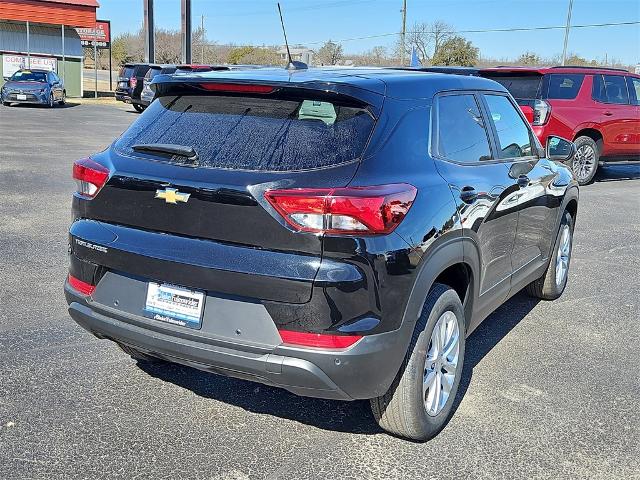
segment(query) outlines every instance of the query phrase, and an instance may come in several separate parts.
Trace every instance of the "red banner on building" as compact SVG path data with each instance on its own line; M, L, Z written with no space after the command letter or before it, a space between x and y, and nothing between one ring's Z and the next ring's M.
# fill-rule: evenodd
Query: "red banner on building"
M109 48L110 40L110 21L98 20L96 22L96 28L76 28L80 38L82 46L89 47L93 47L95 41L95 45L99 48Z

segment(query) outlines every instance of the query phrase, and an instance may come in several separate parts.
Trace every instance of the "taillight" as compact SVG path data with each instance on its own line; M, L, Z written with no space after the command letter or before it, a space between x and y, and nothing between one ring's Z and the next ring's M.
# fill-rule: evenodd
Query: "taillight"
M265 198L283 217L287 223L299 231L335 234L387 234L394 230L407 214L416 196L417 190L414 186L407 184L390 184L377 186L319 189L306 188L279 190L270 190L265 193Z
M133 76L135 77L131 77L129 81L130 87L135 89L137 84L137 77Z
M550 116L551 110L551 105L547 102L543 100L535 100L533 108L533 120L532 125L544 125L548 120Z
M84 158L74 162L73 167L73 177L77 185L77 193L88 198L93 198L105 184L108 178L110 173L107 168L88 158Z
M73 289L84 295L88 296L92 294L95 290L95 286L85 282L69 274L68 277L68 282Z
M337 349L350 347L362 338L362 336L352 335L337 335L300 332L284 330L280 330L279 333L284 344L312 347L321 348L333 348Z

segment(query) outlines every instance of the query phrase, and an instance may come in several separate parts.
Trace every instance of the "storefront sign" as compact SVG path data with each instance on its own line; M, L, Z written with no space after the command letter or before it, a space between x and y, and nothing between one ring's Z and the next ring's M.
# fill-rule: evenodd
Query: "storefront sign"
M2 61L3 66L2 71L2 75L5 77L9 77L19 70L27 68L46 70L57 72L57 59L49 57L40 57L30 56L30 65L28 55L2 54Z
M97 19L95 28L75 28L80 38L83 47L93 47L95 43L96 48L109 48L110 44L110 21L98 20Z

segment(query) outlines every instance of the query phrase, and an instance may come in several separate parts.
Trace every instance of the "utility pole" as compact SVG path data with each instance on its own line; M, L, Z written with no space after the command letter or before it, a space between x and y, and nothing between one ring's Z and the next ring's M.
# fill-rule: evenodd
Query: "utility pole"
M202 34L201 41L201 63L204 64L204 38L205 40L204 33L204 22L205 16L201 14L201 36Z
M567 17L565 30L564 43L562 58L562 66L565 66L566 60L568 41L572 11L573 0L569 0L569 4Z
M154 17L154 4L153 0L144 0L143 5L143 28L145 39L145 62L150 63L155 63L155 47L154 36L155 32Z
M192 35L191 0L181 0L181 19L182 41L182 64L192 64Z
M406 31L406 20L407 4L407 0L403 0L402 17L401 41L401 64L403 67L405 63L404 61L405 53Z

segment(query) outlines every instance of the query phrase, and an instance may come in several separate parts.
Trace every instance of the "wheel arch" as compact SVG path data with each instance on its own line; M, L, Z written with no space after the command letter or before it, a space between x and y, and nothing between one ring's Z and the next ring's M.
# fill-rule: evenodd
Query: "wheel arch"
M603 151L604 138L601 132L597 129L592 127L582 128L576 132L572 140L574 141L581 136L585 136L591 138L597 144L598 150L599 155L601 155Z
M403 317L403 325L409 324L411 332L422 311L423 306L429 292L435 283L442 283L454 289L460 298L465 312L465 321L467 328L471 320L477 287L477 275L478 269L477 256L466 257L467 250L471 248L475 250L475 246L467 245L472 240L458 236L441 243L436 248L432 247L422 260L420 269L408 300Z

